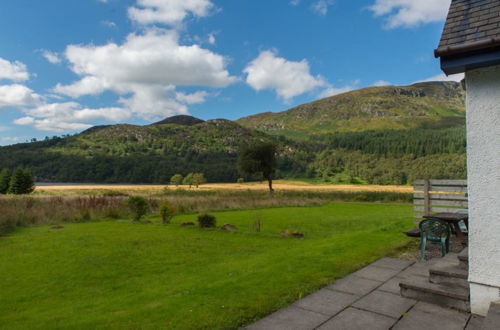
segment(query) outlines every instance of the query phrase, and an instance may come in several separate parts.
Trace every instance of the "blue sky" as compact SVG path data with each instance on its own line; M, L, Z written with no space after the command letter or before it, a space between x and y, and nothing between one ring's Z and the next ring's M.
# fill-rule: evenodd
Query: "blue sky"
M0 144L4 145L47 136L75 133L94 125L120 123L144 124L177 114L190 114L203 119L223 118L234 119L265 111L279 111L320 98L363 87L389 84L404 85L423 80L456 80L462 77L445 77L439 69L439 62L431 56L439 38L450 0L110 0L45 0L3 0L0 15Z

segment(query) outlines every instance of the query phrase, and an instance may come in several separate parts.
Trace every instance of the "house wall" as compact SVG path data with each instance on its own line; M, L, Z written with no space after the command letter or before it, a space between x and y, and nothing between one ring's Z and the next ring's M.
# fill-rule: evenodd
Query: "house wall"
M469 200L469 280L471 288L471 307L473 313L485 315L491 301L500 300L500 136L500 65L466 72L467 106L467 145Z

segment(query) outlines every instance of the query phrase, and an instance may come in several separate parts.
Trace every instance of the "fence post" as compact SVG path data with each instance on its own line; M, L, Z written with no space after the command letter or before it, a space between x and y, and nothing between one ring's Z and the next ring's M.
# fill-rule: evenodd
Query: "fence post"
M430 214L430 181L429 179L425 179L424 182L424 215L427 216Z

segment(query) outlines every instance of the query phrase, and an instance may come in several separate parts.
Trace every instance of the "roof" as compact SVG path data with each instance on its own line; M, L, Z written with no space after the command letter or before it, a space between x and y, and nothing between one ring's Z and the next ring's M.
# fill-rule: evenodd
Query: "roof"
M500 47L500 0L452 0L452 1L439 46L435 51L435 57L443 57L450 56L486 49Z

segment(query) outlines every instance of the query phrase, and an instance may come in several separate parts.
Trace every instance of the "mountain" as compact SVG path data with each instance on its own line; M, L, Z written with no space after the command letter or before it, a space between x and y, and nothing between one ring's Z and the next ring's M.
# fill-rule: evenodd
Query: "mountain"
M370 87L326 98L276 113L267 112L239 119L237 122L243 126L267 132L276 135L283 135L296 138L327 133L395 129L442 128L461 126L465 123L465 94L459 83L453 82L430 82L414 84L409 86L396 86Z
M161 121L151 124L152 126L156 125L171 124L190 126L202 123L205 122L202 120L191 116L185 115L177 115L175 116L169 117Z
M72 136L47 139L43 141L0 147L0 168L30 167L39 181L58 182L152 183L167 183L172 175L179 173L185 175L191 172L203 172L210 182L235 182L239 175L236 167L237 153L240 145L257 141L273 141L280 148L277 177L284 178L306 177L327 182L395 184L404 184L418 178L463 178L465 174L464 94L458 83L437 82L398 87L372 87L327 98L277 113L263 113L233 121L222 119L204 121L190 116L174 116L146 126L124 124L96 126Z

